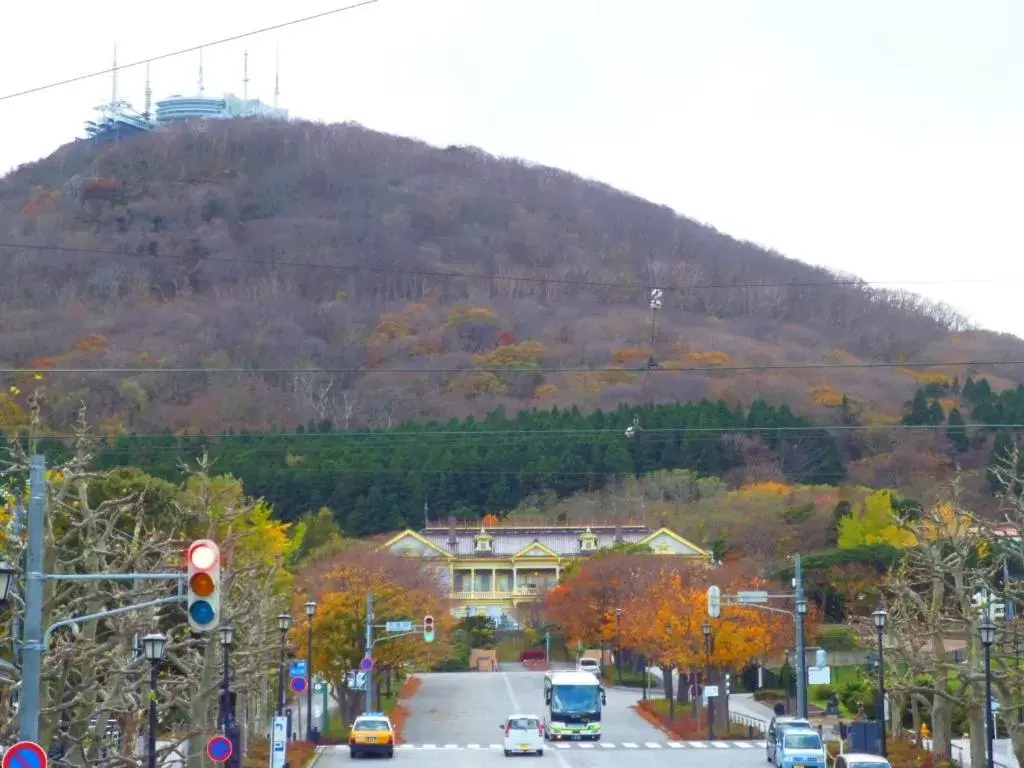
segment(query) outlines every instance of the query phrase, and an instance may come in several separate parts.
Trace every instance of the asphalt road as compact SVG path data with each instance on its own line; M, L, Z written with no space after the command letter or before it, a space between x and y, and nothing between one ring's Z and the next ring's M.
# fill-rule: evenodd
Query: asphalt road
M512 760L556 768L616 768L628 759L630 768L660 768L666 764L707 768L764 768L764 744L732 742L674 742L630 709L638 697L633 691L609 690L602 720L603 735L600 742L547 743L543 757L527 756L504 757L500 746L502 739L501 725L507 715L515 712L543 714L543 673L520 671L490 673L436 673L420 675L424 683L416 695L404 705L411 711L403 732L405 744L397 749L395 761L424 768L467 768L508 767ZM314 768L339 768L339 763L352 763L346 747L326 747Z

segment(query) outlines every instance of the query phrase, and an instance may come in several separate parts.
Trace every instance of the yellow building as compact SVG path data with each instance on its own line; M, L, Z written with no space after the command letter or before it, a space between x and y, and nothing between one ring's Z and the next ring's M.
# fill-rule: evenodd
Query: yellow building
M391 538L379 548L393 554L437 560L438 574L450 593L454 616L487 615L501 626L514 627L519 625L524 609L535 608L546 592L558 582L561 570L568 563L620 542L647 545L656 554L675 555L710 561L710 554L667 528L652 530L648 527L631 525L607 526L523 527L506 526L487 528L450 526L446 527L428 527L419 532L409 529Z

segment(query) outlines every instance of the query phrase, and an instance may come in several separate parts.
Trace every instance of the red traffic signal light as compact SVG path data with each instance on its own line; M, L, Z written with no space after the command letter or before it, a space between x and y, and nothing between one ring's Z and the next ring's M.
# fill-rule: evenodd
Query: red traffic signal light
M195 541L189 548L188 553L188 558L190 567L203 571L209 570L219 563L219 550L214 543L207 540Z

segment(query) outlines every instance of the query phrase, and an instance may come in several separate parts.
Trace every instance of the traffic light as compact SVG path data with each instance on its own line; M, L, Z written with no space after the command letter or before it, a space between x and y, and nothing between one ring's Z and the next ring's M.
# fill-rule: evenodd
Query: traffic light
M423 625L423 637L425 642L430 643L434 642L434 619L431 615L424 616Z
M187 550L188 576L187 614L190 627L196 632L207 632L217 628L220 621L220 574L221 566L219 549L215 543L206 539L194 541Z

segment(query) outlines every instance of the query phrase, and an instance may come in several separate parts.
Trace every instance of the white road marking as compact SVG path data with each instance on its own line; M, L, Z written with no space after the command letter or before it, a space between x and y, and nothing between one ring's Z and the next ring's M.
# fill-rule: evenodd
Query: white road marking
M654 749L658 749L662 748L662 745L658 743L650 742L646 742L645 745L648 748Z
M703 742L695 741L690 741L686 743L688 743L692 746L698 748L707 748L707 744Z
M683 743L676 741L670 741L665 744L670 748L676 749L680 749L685 748Z
M729 744L722 742L718 741L714 741L710 743L716 748L722 749L726 749L730 748Z
M477 744L466 744L467 748L472 749L481 749L481 745Z
M584 744L582 743L578 745L580 749L593 749L595 745L591 744Z
M501 745L497 744L493 744L489 745L490 749L495 749L499 750L504 748Z
M445 746L444 744L444 749L457 749L461 748L458 745L454 744L446 744Z
M754 747L750 742L738 741L731 742L737 747L744 749L750 749Z
M625 742L621 745L626 748L634 748L632 749L638 748L638 744L629 742Z
M569 744L565 743L556 743L555 746L558 749L569 749L571 748Z
M432 744L425 744L421 746L424 749L437 749L436 745Z
M605 742L599 742L601 747L604 748L615 748L617 744Z

